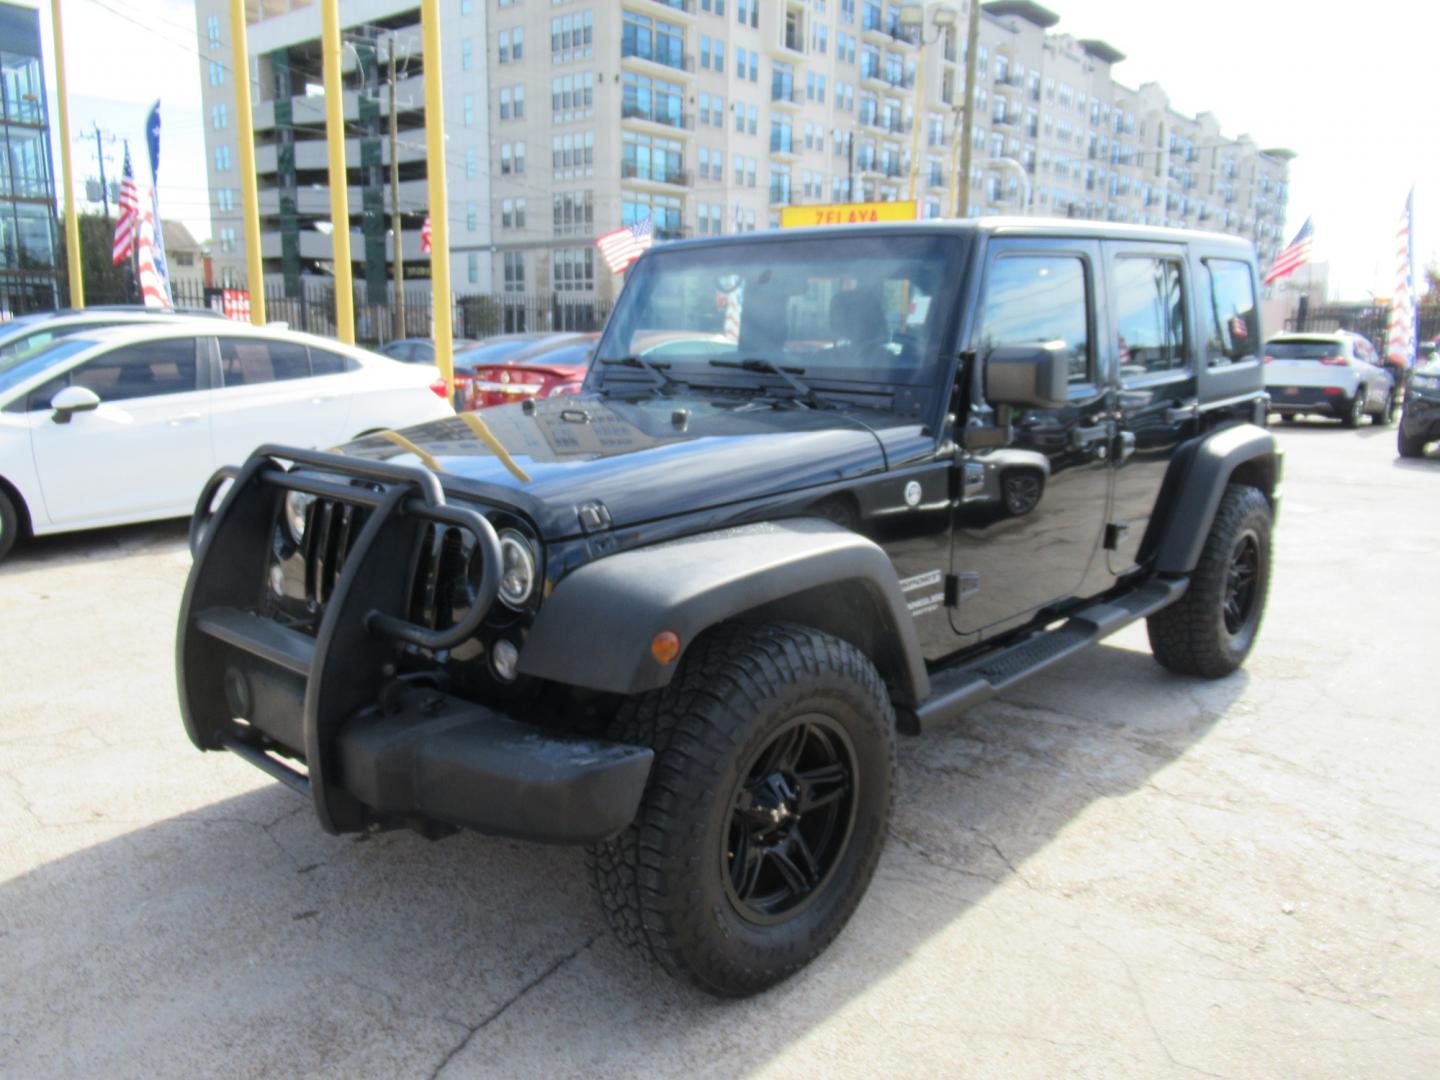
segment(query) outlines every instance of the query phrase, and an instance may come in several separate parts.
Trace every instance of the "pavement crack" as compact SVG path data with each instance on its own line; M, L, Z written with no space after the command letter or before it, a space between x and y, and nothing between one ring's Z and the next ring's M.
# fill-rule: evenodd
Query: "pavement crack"
M537 976L475 1024L470 1026L464 1036L445 1056L430 1074L430 1080L436 1080L456 1057L472 1042L476 1035L502 1016L505 1012L575 959L594 945L601 935L594 934L568 954L558 958Z

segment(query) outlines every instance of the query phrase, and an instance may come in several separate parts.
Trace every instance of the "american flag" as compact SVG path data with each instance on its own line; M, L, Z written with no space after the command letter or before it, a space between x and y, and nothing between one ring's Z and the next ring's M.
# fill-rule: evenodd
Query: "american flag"
M1414 365L1416 344L1416 313L1414 301L1414 279L1411 237L1413 214L1413 187L1401 217L1396 239L1396 283L1390 306L1385 354L1390 363L1408 368Z
M422 254L429 254L432 250L432 229L430 216L427 214L421 229L420 236L420 250Z
M649 218L599 236L595 242L612 273L621 274L653 244L653 223Z
M1309 261L1313 236L1312 220L1308 217L1305 222L1290 244L1279 254L1264 278L1264 284L1268 285L1286 276Z
M127 142L125 149L122 179L119 189L117 203L119 214L114 233L112 259L113 265L119 265L129 258L134 248L139 218L139 194L135 181Z
M148 208L140 218L138 225L138 260L139 280L144 307L169 309L173 307L170 297L168 281L157 235L156 218Z

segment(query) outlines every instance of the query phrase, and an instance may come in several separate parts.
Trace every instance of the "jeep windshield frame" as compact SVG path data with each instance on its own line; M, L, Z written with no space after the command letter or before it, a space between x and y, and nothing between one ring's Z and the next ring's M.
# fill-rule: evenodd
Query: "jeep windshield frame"
M599 343L585 390L614 392L635 383L654 384L647 374L620 366L622 358L636 356L666 365L671 378L697 390L773 389L779 380L752 364L742 367L712 364L712 360L758 359L782 368L804 369L806 385L829 396L852 394L872 405L903 390L934 391L951 369L960 311L959 296L974 236L964 231L869 228L863 230L783 232L731 240L655 247L633 267Z

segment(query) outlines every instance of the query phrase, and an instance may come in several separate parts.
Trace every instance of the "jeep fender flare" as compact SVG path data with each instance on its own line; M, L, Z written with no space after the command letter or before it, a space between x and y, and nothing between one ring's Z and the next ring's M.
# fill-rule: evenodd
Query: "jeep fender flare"
M1159 500L1162 511L1155 516L1159 529L1154 545L1156 571L1163 574L1188 574L1194 571L1226 487L1233 480L1256 486L1277 511L1283 474L1283 455L1272 433L1254 424L1242 423L1216 430L1182 447L1171 463Z
M918 638L892 563L875 543L835 523L816 518L796 518L713 531L599 558L564 577L544 600L519 656L519 671L524 674L599 691L629 695L667 686L679 663L662 664L653 657L650 644L662 630L677 633L683 651L711 626L741 616L801 622L849 641L867 653L901 702L915 703L929 695L929 684Z

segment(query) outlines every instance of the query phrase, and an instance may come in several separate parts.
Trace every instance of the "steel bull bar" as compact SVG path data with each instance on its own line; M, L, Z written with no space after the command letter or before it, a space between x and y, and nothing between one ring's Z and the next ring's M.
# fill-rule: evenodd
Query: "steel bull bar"
M560 733L445 693L443 678L398 675L408 645L436 651L455 647L475 634L496 596L503 561L495 529L481 512L447 503L437 476L428 469L353 459L340 455L266 444L242 466L217 472L201 493L190 529L194 561L182 599L176 649L179 700L187 734L200 750L229 750L311 798L321 826L333 834L391 825L470 827L483 832L556 843L591 843L624 829L636 812L654 755L650 749ZM277 523L289 492L300 492L367 510L313 636L261 613ZM427 524L460 528L475 536L481 553L476 602L457 625L436 630L406 620L419 545ZM220 487L232 484L215 508Z

